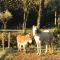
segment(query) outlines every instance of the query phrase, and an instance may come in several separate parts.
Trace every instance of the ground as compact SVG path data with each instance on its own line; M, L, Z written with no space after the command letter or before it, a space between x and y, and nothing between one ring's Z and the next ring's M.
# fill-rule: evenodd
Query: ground
M60 53L49 54L45 54L37 55L36 52L21 52L10 50L12 51L6 51L8 52L4 51L7 53L3 56L2 55L2 59L1 57L0 60L60 60Z
M38 55L35 53L25 53L19 52L21 53L18 53L14 60L18 60L16 59L21 60L60 60L60 56L58 54L56 55L52 54L52 55L45 54L47 55Z

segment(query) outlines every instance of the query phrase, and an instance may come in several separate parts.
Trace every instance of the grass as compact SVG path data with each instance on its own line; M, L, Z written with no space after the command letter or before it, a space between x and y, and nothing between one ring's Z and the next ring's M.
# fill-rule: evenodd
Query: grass
M45 55L38 55L35 53L30 53L20 52L16 52L13 56L11 55L9 56L10 60L12 57L12 60L18 60L16 59L21 60L60 60L60 55L59 57L60 54L54 55L56 54L48 55L49 54Z
M60 52L58 52L54 54L45 54L37 55L36 52L33 52L33 54L30 50L28 53L24 52L19 52L16 50L12 48L8 49L6 47L5 52L6 52L0 59L1 60L60 60ZM3 53L4 53L4 52L3 51Z

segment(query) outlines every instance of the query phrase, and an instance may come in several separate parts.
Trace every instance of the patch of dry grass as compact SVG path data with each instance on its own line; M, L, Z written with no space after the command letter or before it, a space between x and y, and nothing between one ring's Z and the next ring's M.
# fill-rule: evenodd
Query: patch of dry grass
M47 55L38 55L35 53L30 53L21 52L17 53L17 54L14 59L14 60L18 60L16 59L21 60L60 60L60 54L54 55L55 54L50 55L46 54Z
M45 54L37 55L37 53L35 52L31 53L33 52L27 52L27 53L22 51L20 52L19 52L16 50L9 48L11 49L5 49L7 52L5 54L0 60L60 60L60 53L50 54Z

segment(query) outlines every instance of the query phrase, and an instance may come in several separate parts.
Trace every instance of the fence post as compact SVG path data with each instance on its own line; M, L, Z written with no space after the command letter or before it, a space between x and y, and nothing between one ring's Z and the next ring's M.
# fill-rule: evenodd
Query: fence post
M8 48L10 48L10 31L8 34Z
M48 45L46 43L46 46L45 55L48 51Z
M2 31L2 42L3 52L4 50L4 33Z

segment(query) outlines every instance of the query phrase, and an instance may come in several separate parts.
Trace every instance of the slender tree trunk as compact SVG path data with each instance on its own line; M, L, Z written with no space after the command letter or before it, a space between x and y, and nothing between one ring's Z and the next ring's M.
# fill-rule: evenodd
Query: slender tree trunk
M2 42L3 52L4 50L4 33L2 31Z
M40 26L40 21L41 13L40 15L41 5L41 0L39 2L40 7L39 5L39 9L38 15L37 24L38 29Z
M37 25L38 29L40 26L40 9L38 13Z
M37 23L37 27L40 28L40 24L41 18L44 18L42 17L44 13L44 1L46 0L40 0L39 4L39 8L38 17Z
M23 33L27 32L26 31L26 19L25 10L24 12L24 17L23 28Z
M57 19L57 12L55 10L55 25L56 27Z
M58 18L58 29L60 26L60 15Z
M4 29L6 29L6 22L3 22L4 25Z
M24 17L23 28L23 33L26 33L26 24L28 12L28 8L26 4L28 3L28 0L27 0L25 4L24 5Z

